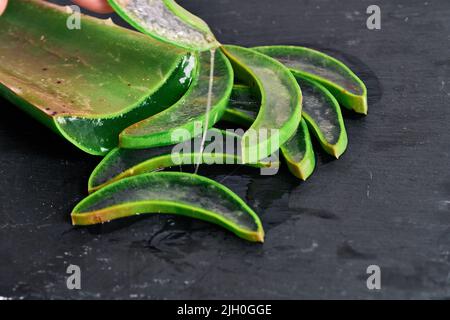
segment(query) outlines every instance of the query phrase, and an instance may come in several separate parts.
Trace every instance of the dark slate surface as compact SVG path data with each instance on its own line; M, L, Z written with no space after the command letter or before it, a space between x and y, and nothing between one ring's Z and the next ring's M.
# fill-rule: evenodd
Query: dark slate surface
M73 206L86 195L87 178L99 159L76 150L2 99L0 123L0 296L18 298L188 298L192 299L219 298L450 298L450 130L450 2L429 0L377 1L382 11L382 30L369 32L366 27L366 8L374 1L222 0L179 1L207 20L222 42L251 46L267 44L304 44L334 53L350 64L368 85L371 114L366 118L347 115L346 121L349 137L349 149L338 162L318 152L319 164L314 176L304 184L291 177L285 169L275 177L261 177L256 170L241 168L201 168L201 173L220 181L235 191L260 213L267 233L266 244L260 245L247 243L220 229L204 223L176 217L152 216L84 229L73 228L69 222L69 214ZM67 291L65 269L70 264L80 265L82 272L82 291ZM374 293L366 288L366 267L372 264L380 265L382 272L382 290Z

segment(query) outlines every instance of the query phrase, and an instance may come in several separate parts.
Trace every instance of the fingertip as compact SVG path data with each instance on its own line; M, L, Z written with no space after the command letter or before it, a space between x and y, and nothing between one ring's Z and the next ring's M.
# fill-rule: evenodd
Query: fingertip
M6 8L8 1L9 0L0 0L0 17L3 14Z
M111 13L114 11L111 7L106 0L72 0L74 3L86 9L97 13L104 14Z

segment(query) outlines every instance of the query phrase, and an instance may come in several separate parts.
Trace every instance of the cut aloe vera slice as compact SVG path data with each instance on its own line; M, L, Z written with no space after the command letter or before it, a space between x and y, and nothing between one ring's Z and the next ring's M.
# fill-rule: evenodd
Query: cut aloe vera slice
M184 96L174 105L162 112L129 127L120 134L120 146L124 148L148 148L173 144L173 133L181 129L187 130L191 133L191 137L196 136L198 131L202 132L201 126L204 125L206 117L206 107L208 98L211 61L209 52L199 53L199 63L193 83ZM231 65L222 52L219 49L216 53L214 73L214 82L212 91L211 108L210 108L208 128L212 127L222 116L225 111L233 86L233 71Z
M173 0L107 0L113 9L125 20L137 29L159 40L167 42L190 50L199 51L211 50L220 46L207 24L202 20L184 9Z
M102 155L118 145L118 137L120 132L127 127L160 111L176 102L184 93L190 84L195 63L195 57L185 51L156 41L146 36L95 18L81 16L81 30L69 30L66 25L69 16L64 8L43 1L29 0L10 1L7 10L0 19L0 94L86 152L96 155Z
M316 165L316 161L308 127L304 119L303 118L297 130L293 136L282 146L281 150L289 169L292 174L302 180L307 180L312 174Z
M244 162L251 162L257 160L266 158L271 154L277 151L295 132L299 124L301 117L301 113L302 93L295 79L286 67L277 61L267 56L246 48L235 46L225 46L225 52L230 58L235 69L238 80L250 85L255 92L259 95L260 107L258 114L255 121L250 128L244 135L242 141L242 156Z
M217 224L231 231L241 238L251 241L263 242L264 234L261 222L251 208L228 188L212 180L197 175L174 172L156 172L127 178L114 183L94 193L83 200L75 207L72 213L72 221L74 225L89 225L107 222L112 220L145 213L158 213L177 214L199 219Z
M175 146L175 145L149 149L125 149L117 148L111 151L99 164L94 170L89 179L88 188L90 193L118 180L128 177L160 170L166 168L183 164L193 164L197 163L200 154L201 136ZM241 137L231 132L215 129L210 129L207 134L206 138L205 151L201 155L201 163L214 164L241 164L242 162L237 150L240 150ZM262 168L275 166L280 164L262 161L253 165Z
M313 148L308 128L306 123L303 118L297 130L289 140L281 147L281 151L287 163L288 167L292 174L305 181L313 173L316 162ZM231 97L227 110L222 119L223 120L244 126L251 126L259 111L259 104L257 99L252 93L249 87L241 85L235 85ZM304 93L304 102L307 99Z
M338 103L334 96L323 86L316 82L298 76L297 79L302 89L304 96L303 112L302 114L307 123L325 151L338 159L345 151L348 144L348 140L346 130L340 108Z
M291 69L294 74L318 82L324 86L334 95L341 105L358 113L367 114L368 110L367 99L367 90L363 82L342 62L321 52L309 48L294 46L268 46L264 47L258 47L254 49L278 60Z

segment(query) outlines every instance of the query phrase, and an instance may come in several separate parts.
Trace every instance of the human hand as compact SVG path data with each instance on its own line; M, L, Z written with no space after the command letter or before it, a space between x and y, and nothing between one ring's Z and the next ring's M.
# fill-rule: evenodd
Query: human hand
M74 3L91 11L99 13L109 13L113 12L113 10L109 5L106 0L72 0ZM0 15L5 11L8 1L9 0L0 0Z

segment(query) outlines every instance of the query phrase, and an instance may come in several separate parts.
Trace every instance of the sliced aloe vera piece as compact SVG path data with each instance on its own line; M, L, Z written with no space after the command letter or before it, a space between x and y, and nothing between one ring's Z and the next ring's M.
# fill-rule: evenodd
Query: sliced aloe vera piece
M361 114L367 114L368 110L367 97L367 89L363 82L342 62L330 56L315 50L309 48L294 46L267 46L265 47L258 47L254 49L278 60L291 69L294 74L318 82L327 88L336 98L342 106Z
M297 80L302 88L304 95L304 101L302 114L307 123L325 151L338 159L346 150L348 143L347 135L340 107L334 96L323 86L316 82L297 76Z
M199 53L199 62L194 81L184 96L174 105L162 112L149 118L135 124L124 130L120 135L120 146L124 148L147 148L174 144L173 135L177 130L183 129L189 131L192 137L197 135L196 133L205 122L206 116L206 107L208 98L211 61L209 52ZM212 127L222 116L225 111L233 86L233 71L231 65L222 52L218 50L215 57L214 80L212 91L211 107L209 112L208 123L208 128Z
M305 180L313 173L316 162L313 148L308 128L306 123L303 118L297 130L289 140L281 147L281 151L287 163L288 167L292 174L301 179ZM222 119L223 120L245 126L251 126L257 115L259 110L259 104L257 99L252 93L249 87L241 85L235 85L231 97L227 110ZM306 102L306 93L304 93L304 101Z
M66 26L68 15L64 8L41 1L29 0L10 1L6 12L0 19L0 94L89 154L102 155L118 145L118 135L125 128L162 110L177 101L187 89L190 84L196 58L187 52L156 41L146 36L95 18L81 16L81 30L69 30Z
M248 131L244 135L242 141L242 156L244 162L251 162L257 160L266 158L271 154L278 150L295 132L301 119L301 113L302 93L295 79L286 67L277 61L267 56L246 48L226 45L224 50L231 60L237 74L237 78L244 83L249 84L256 94L259 95L260 107L258 115Z
M75 207L72 213L72 221L74 225L89 225L107 222L112 220L145 213L162 213L182 215L203 220L217 224L231 231L241 238L251 241L263 242L264 234L261 222L258 217L250 207L228 188L212 180L197 175L174 172L156 172L127 178L114 183L94 193L83 200Z
M302 180L307 180L312 174L316 165L316 161L308 127L304 119L303 118L297 130L294 134L281 148L282 153L285 159L289 169L292 174Z
M155 38L190 50L199 51L211 50L220 46L207 24L201 19L187 11L172 0L107 0L113 9L124 19L138 30Z
M121 179L132 176L147 173L182 164L193 164L197 163L200 154L201 136L196 138L176 146L170 146L148 149L125 149L117 148L111 151L99 164L94 170L89 179L88 188L90 193ZM242 162L237 151L240 147L241 140L240 136L231 132L215 129L210 129L207 134L206 138L205 151L201 155L201 163L214 164L241 164ZM271 167L278 164L265 161L261 161L253 165L256 167Z

